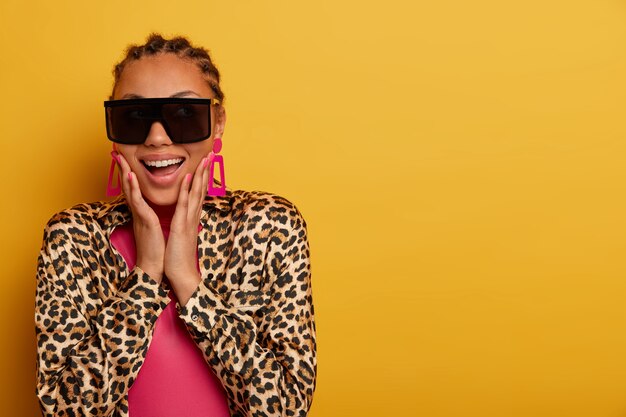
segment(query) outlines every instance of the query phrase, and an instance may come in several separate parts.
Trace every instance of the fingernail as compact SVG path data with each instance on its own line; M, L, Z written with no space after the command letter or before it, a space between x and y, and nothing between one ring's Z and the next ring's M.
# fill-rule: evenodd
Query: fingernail
M132 181L132 172L130 172L129 171L128 176L129 181Z
M208 165L208 158L205 157L203 160L203 166L205 169Z

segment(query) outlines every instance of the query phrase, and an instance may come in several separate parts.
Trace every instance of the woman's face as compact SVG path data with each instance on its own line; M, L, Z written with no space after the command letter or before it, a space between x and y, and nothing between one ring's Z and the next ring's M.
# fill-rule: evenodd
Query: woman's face
M169 205L177 203L181 183L187 173L193 174L199 163L212 149L214 137L222 137L225 121L225 113L222 107L212 106L211 117L212 134L208 139L198 142L186 144L173 144L160 121L154 122L144 143L140 145L128 145L115 143L113 148L123 155L132 170L136 175L143 197L156 205ZM180 97L195 98L216 98L215 94L206 81L196 64L182 59L171 53L162 53L148 57L143 57L126 65L115 88L113 99ZM163 160L180 158L184 160L174 172L166 173L174 168L156 170L154 175L142 161L147 160Z

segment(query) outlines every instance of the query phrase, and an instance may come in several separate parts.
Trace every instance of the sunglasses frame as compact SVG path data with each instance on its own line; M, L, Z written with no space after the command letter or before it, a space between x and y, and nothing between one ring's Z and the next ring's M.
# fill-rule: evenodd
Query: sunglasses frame
M168 136L173 143L184 144L198 142L206 139L211 136L213 128L213 123L211 123L211 108L213 105L220 106L221 100L214 98L186 98L171 97L167 98L142 98L132 99L110 100L104 101L106 130L108 139L116 143L132 145L144 144L151 127L154 122L159 121L164 128ZM197 139L180 142L173 137L168 124L163 115L162 107L166 104L209 104L208 120L209 130L208 135L202 137ZM158 106L158 113L160 116L153 117L145 137L141 143L129 143L112 137L109 125L109 113L107 109L114 107L132 106L134 105L148 105L153 107Z

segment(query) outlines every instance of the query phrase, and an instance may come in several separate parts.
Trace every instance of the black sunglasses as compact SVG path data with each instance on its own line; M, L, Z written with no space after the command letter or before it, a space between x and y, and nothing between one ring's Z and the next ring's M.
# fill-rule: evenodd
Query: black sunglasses
M122 144L142 144L147 137L153 123L157 121L161 122L169 138L175 143L190 143L208 139L211 135L211 105L219 105L221 101L217 99L187 98L143 98L139 99L110 100L104 102L106 121L107 136L111 141Z

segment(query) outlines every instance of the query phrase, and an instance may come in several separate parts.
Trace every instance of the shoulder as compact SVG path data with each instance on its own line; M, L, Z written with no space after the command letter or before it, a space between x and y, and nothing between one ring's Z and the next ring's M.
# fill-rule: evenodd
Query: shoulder
M46 223L44 230L44 241L51 238L58 239L66 237L73 241L79 241L85 239L96 230L97 221L103 211L108 209L112 202L104 201L97 201L88 203L79 203L55 213L50 217Z
M258 265L265 264L273 276L278 276L288 267L296 264L295 268L303 268L309 263L309 246L307 228L307 224L300 210L294 202L280 195L263 191L246 191L236 190L231 196L232 207L230 224L234 229L234 237L236 244L244 250L248 248L254 249L249 259L253 261Z
M96 218L101 209L106 202L99 201L98 202L86 203L80 203L57 212L52 215L46 224L51 226L74 223L81 223Z
M256 191L234 190L231 195L231 205L234 218L278 226L291 228L302 227L306 228L306 222L299 208L290 200L280 195L265 191Z

